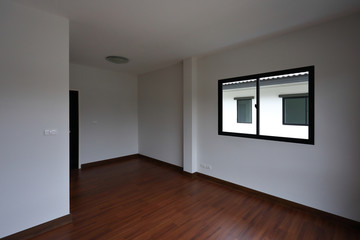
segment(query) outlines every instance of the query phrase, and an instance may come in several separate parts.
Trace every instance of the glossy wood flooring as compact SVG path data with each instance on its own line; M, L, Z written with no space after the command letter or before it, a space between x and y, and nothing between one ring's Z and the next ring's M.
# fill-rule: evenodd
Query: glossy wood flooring
M241 240L254 239L272 239L276 240L287 239L302 239L306 240L317 239L360 239L360 230L342 223L337 223L268 201L264 199L207 181L202 179L190 177L172 169L144 159L139 158L71 173L71 212L73 216L73 223L36 237L35 240L55 240L59 239L86 240L94 239L115 240L141 240L152 239L156 240L199 239Z

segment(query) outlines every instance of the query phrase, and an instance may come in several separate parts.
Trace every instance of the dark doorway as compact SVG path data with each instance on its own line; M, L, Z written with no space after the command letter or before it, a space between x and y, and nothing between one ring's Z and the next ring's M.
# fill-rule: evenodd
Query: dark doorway
M70 156L70 169L78 169L79 167L79 114L78 109L79 111L79 106L78 91L70 91L69 106L70 111L69 112L69 128Z

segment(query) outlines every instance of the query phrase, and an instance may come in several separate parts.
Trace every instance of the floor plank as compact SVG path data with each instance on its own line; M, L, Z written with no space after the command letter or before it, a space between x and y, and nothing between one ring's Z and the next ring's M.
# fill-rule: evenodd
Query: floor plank
M223 240L271 239L308 239L360 239L360 230L343 223L332 222L327 219L274 203L250 194L245 193L198 178L192 178L176 171L142 158L119 162L80 171L71 172L71 211L73 219L73 223L38 236L33 240L78 240L101 239L111 240L182 239L219 239Z

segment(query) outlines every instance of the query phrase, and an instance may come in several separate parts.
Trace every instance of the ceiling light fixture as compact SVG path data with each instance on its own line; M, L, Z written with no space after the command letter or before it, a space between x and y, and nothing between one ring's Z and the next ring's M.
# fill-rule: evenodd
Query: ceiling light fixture
M112 63L119 64L125 64L129 62L129 59L124 57L118 56L107 56L109 57L104 58L108 61Z

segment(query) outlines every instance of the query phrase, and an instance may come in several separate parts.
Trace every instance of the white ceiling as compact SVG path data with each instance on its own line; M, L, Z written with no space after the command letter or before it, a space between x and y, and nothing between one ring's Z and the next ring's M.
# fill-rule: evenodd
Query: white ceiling
M113 70L138 74L144 73L170 65L188 57L201 55L268 35L291 30L298 27L305 26L326 20L360 11L360 0L13 0L13 1L65 17L70 19L70 61L76 63ZM109 55L120 55L129 58L130 62L124 65L117 65L106 62L104 58Z

